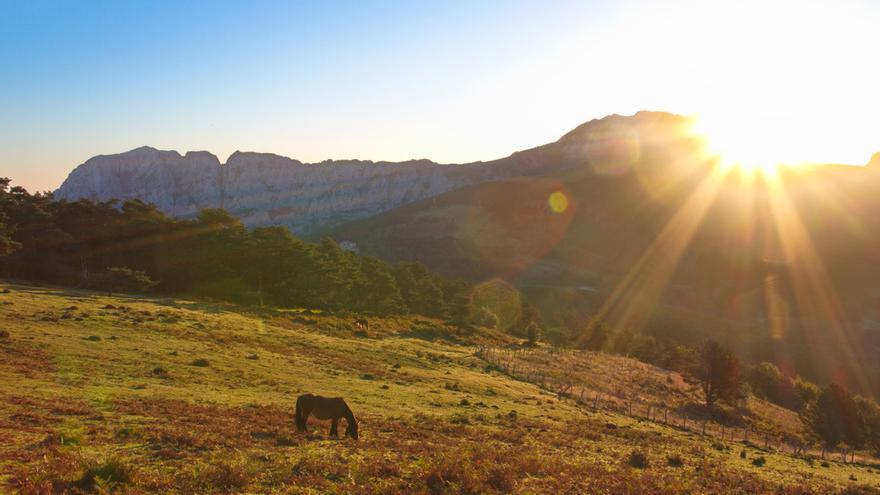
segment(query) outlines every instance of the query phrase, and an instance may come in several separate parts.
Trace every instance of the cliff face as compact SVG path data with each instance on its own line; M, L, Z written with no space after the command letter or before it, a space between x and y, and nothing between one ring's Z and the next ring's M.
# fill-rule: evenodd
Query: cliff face
M171 215L185 217L195 215L201 208L225 208L250 226L285 225L302 234L367 216L464 185L480 179L483 174L471 172L477 166L439 165L425 161L397 163L346 161L307 164L274 154L235 152L224 165L212 154L205 152L189 152L182 156L174 151L160 151L146 146L125 153L94 157L75 169L55 194L58 199L73 200L83 198L99 200L120 199L139 199L154 204Z
M285 225L298 234L308 235L468 185L519 176L538 175L585 165L595 151L592 143L601 135L603 142L609 133L631 136L644 126L672 120L678 122L684 118L667 114L642 112L632 117L613 116L586 123L557 142L520 152L499 160L459 165L441 165L425 160L395 163L352 160L309 164L278 155L263 153L235 152L224 165L212 154L205 151L180 153L144 147L120 154L95 156L76 168L55 193L58 199L139 199L154 204L167 213L181 217L193 216L202 208L224 208L250 226Z

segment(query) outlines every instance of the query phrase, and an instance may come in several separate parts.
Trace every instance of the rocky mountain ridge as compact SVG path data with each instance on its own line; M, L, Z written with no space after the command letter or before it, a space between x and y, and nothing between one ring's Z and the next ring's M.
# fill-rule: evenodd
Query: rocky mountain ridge
M631 117L613 115L585 123L556 142L516 153L498 160L465 164L438 164L425 159L403 162L379 162L352 160L306 163L270 153L234 152L223 165L216 156L206 151L191 151L182 155L175 151L164 151L145 146L124 153L95 156L74 169L55 194L58 199L73 200L84 198L97 200L138 199L155 204L165 212L178 217L191 217L204 208L225 208L249 226L286 225L299 235L314 234L351 221L367 217L468 185L520 176L541 175L583 165L606 145L608 133L627 136L638 126L657 121L684 121L684 117L658 112L641 112Z

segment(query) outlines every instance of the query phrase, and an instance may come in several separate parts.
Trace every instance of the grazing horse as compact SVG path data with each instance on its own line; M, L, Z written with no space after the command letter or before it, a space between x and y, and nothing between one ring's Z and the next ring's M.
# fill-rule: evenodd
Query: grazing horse
M347 426L345 434L355 440L358 440L358 424L351 410L344 400L340 397L330 398L309 394L305 394L298 397L296 404L295 417L298 431L303 432L307 431L307 419L311 415L323 420L332 419L329 436L338 437L337 427L340 418L346 418Z
M355 323L356 327L360 329L365 331L369 331L369 320L365 318L359 318L354 321L356 322Z

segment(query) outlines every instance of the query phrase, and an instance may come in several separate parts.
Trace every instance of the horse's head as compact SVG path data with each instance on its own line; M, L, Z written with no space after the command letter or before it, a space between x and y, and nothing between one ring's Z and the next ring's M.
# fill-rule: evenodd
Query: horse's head
M346 431L346 435L350 437L355 440L358 440L358 425L356 421L349 421Z

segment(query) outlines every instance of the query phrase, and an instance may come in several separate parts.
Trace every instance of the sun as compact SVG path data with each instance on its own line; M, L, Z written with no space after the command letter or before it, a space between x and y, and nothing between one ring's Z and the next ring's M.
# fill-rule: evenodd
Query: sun
M775 174L781 167L790 168L801 168L809 164L793 153L790 144L794 130L791 125L780 125L765 120L738 118L734 115L728 115L723 118L709 116L699 115L694 118L693 131L704 139L707 153L718 158L719 164L725 167L736 168L745 174L752 175L756 173L767 174Z

